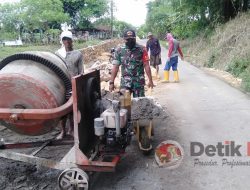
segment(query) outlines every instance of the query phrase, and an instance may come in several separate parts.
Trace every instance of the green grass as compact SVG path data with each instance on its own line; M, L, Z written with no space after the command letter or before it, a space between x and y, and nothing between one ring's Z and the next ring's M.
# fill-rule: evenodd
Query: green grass
M26 51L46 51L53 52L53 53L58 49L59 49L61 45L60 44L46 45L27 45L27 44L23 46L9 47L1 47L0 45L0 60L1 60L8 56L18 53ZM78 42L74 42L74 49L81 49L90 46L95 45L101 42L100 40L90 40L92 41L82 42L83 43Z
M236 59L238 60L233 60L232 63L229 64L227 70L229 72L235 76L238 77L249 67L250 67L250 60L244 59Z
M240 76L242 78L242 82L241 86L246 92L250 92L250 67L244 71Z
M216 60L216 54L213 52L209 57L207 62L206 62L204 66L210 68L214 67L214 63Z
M226 70L235 76L238 77L242 79L242 83L241 86L245 92L250 92L250 59L237 59L233 61L232 60L232 64L231 62Z

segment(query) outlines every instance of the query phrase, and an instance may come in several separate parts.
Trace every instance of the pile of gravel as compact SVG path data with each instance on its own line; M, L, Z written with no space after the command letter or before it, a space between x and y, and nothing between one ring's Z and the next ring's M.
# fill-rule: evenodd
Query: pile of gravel
M157 102L155 100L153 97L142 97L138 98L132 98L131 115L131 119L134 120L140 120L147 119L145 120L158 119L166 119L167 117L167 115L163 107ZM108 91L102 91L102 100L103 108L104 110L109 108L113 106L112 105L111 102L107 100L108 99L106 98L111 99L119 100L119 93L111 93Z
M132 120L147 119L166 119L167 115L165 111L161 105L157 102L155 100L153 97L142 97L138 98L132 98L131 118Z

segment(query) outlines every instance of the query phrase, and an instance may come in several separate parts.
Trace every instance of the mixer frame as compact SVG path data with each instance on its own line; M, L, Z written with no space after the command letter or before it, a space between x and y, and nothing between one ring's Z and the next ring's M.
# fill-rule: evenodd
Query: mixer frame
M67 139L57 140L53 139L46 141L15 143L8 143L0 142L0 157L28 163L59 170L66 170L61 175L66 173L72 170L79 173L79 169L83 171L92 172L114 172L117 165L121 157L125 153L125 149L105 149L98 138L94 136L93 118L99 115L93 108L87 107L93 105L91 101L96 101L96 99L101 99L100 88L100 75L99 71L94 71L89 73L83 74L72 78L72 96L65 104L57 108L51 109L14 109L0 108L0 119L11 120L11 121L35 119L52 119L59 118L73 111L74 123L74 136L72 140ZM52 159L42 158L37 156L45 147L52 146L61 146L64 145L72 145L72 147L66 155L59 162ZM38 149L29 154L20 153L20 149L31 148L34 147L38 147ZM19 152L11 151L18 149ZM84 136L84 131L87 132ZM86 135L88 136L86 141ZM77 183L75 181L71 183Z

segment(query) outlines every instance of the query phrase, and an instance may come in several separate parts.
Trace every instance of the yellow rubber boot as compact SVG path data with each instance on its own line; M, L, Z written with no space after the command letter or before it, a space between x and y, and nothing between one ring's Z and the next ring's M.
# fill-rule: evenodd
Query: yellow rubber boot
M174 82L179 82L179 77L177 69L175 72L174 70Z
M161 82L165 83L169 82L169 71L164 71L164 80Z

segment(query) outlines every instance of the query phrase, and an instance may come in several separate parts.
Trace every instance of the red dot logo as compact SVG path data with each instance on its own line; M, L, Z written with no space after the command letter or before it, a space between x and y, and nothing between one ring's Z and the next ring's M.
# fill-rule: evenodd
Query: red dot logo
M166 167L171 169L176 168L180 165L182 161L184 156L184 152L183 149L178 142L170 140L168 140L160 143L155 150L155 159L159 167Z

